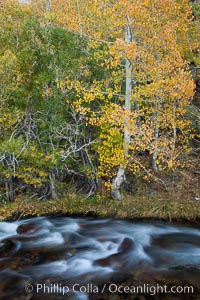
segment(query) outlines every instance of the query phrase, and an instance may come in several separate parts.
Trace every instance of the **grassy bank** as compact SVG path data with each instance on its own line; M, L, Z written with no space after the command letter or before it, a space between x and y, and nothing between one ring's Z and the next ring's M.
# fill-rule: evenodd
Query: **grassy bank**
M182 198L175 199L168 193L162 193L154 195L132 196L125 196L123 201L118 202L106 199L98 196L88 199L86 199L82 196L71 193L69 193L67 197L54 200L49 200L43 201L26 197L19 198L15 202L3 204L0 208L0 221L10 220L14 220L26 217L57 214L78 215L92 215L102 217L112 217L129 219L140 218L152 218L168 220L178 220L182 219L193 220L200 218L200 201L194 199L190 200Z
M35 216L52 215L60 214L69 215L95 216L102 217L111 217L127 219L144 218L150 218L168 220L200 220L200 176L191 172L184 172L175 183L170 183L169 178L162 176L162 179L169 183L167 189L163 188L160 184L153 182L148 183L140 179L135 184L135 190L132 195L124 194L123 201L115 201L110 199L108 191L87 199L84 195L77 194L74 186L58 186L57 189L60 193L58 199L40 200L35 197L26 195L20 195L12 202L5 202L0 204L0 221L11 220Z

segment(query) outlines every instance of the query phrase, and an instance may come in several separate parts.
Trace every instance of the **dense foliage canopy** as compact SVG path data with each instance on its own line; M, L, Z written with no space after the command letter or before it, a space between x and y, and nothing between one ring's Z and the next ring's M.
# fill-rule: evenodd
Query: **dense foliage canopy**
M0 151L1 197L12 201L20 193L37 193L39 197L56 197L59 192L57 186L75 182L78 192L83 192L90 196L98 190L98 186L103 182L108 189L119 189L122 183L135 176L159 180L159 171L172 172L186 166L191 148L191 140L198 128L187 112L191 111L195 88L190 66L198 64L198 41L197 37L198 17L198 7L194 5L194 13L188 0L152 1L144 0L138 1L110 0L74 1L55 1L35 0L26 5L13 0L0 1ZM124 177L120 182L119 176Z

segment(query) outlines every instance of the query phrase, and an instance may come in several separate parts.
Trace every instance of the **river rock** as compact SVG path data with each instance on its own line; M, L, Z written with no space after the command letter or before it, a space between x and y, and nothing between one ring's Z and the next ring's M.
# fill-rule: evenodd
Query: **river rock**
M2 298L5 297L5 299L13 299L15 295L17 295L16 296L24 293L24 289L26 285L31 283L32 281L32 279L30 277L11 270L7 269L0 272L0 274L1 281L0 282L0 299L4 299Z
M20 246L20 242L18 241L14 241L10 239L5 239L7 240L2 240L1 242L2 246L0 248L0 257L6 257L11 256L19 250Z
M31 234L35 233L38 229L38 226L36 224L32 223L27 223L29 224L20 224L22 225L18 226L17 231L18 234Z
M194 245L200 247L200 240L199 236L193 234L181 233L177 232L179 233L170 233L161 235L158 237L153 239L152 241L152 245L162 247L162 248L173 249L181 244L187 244Z
M124 256L126 255L134 249L134 243L132 239L128 238L124 238L124 240L123 240L118 248L118 253L115 253L105 258L96 260L94 263L94 265L98 265L104 267L108 267L110 266L118 269L121 268L126 265L127 261L126 259L124 260L125 257Z
M133 250L134 248L134 243L132 239L126 237L126 239L125 237L118 248L118 251L121 253L126 253Z
M21 269L24 268L24 267L32 264L32 261L28 259L20 257L8 257L4 258L1 258L0 261L0 270L9 269L14 270L16 271Z

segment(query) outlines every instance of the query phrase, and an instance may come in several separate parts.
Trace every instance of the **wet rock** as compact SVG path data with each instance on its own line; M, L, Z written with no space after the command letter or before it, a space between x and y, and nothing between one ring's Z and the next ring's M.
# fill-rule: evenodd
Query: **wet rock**
M94 261L94 265L95 265L103 267L109 267L118 268L122 268L123 264L124 264L121 258L120 259L120 254L116 253L118 254L114 254L102 259L97 259L99 260Z
M8 257L4 258L1 258L0 261L0 270L9 269L11 269L17 271L22 270L25 266L30 265L32 264L31 260L25 258L17 257Z
M20 224L22 225L18 226L17 231L18 234L31 234L35 233L38 229L37 225L33 223L29 223L27 224Z
M146 247L145 250L146 253L148 254L152 261L152 265L153 263L155 267L166 266L166 267L171 266L171 265L176 263L175 257L174 257L173 253L169 254L164 253L157 247Z
M10 297L16 296L24 293L24 289L26 285L30 284L32 281L32 279L30 277L8 269L0 272L0 279L1 277L0 286L0 298L1 300L4 296L6 300L7 299L11 299Z
M0 248L0 257L6 257L11 256L19 250L20 246L20 242L18 241L14 241L10 239L5 240L1 241L2 246Z
M118 248L118 251L121 253L125 253L133 250L134 248L134 243L132 239L126 237L125 239L124 237L124 239Z
M141 284L145 283L147 284L151 284L155 286L158 284L160 286L165 286L166 284L167 289L170 289L170 287L175 286L179 287L180 285L181 287L188 286L192 286L194 290L192 291L195 293L190 293L190 295L194 294L195 295L200 295L199 280L199 271L195 270L184 270L180 269L175 270L159 269L161 270L155 269L150 269L145 271L136 273L135 275L135 279Z
M62 235L66 244L69 245L75 245L79 244L79 243L84 241L84 240L80 234L76 233L62 233Z
M194 270L200 270L200 265L178 265L180 266L171 267L171 269L176 269L174 270L178 269L182 269L187 270L187 269Z
M179 245L177 244L188 244L193 245L200 246L200 240L199 236L193 234L181 233L167 233L169 234L164 234L152 240L152 245L161 247L171 249L177 246Z
M128 238L124 238L124 239L118 248L118 253L113 254L105 258L96 260L94 263L94 265L98 265L104 267L108 267L110 266L118 269L123 267L123 266L127 264L127 259L125 259L125 255L127 256L128 253L134 249L134 243L132 239Z

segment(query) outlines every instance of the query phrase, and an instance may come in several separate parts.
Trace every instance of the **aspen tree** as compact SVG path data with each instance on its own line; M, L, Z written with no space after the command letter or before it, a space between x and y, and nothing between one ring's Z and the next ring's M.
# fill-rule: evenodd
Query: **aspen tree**
M187 150L187 145L190 134L188 120L183 121L186 112L186 108L193 96L194 86L184 55L186 49L190 50L191 46L188 37L188 29L192 21L191 7L188 0L152 0L129 1L93 0L84 1L74 0L52 0L50 10L45 13L38 8L42 1L33 1L33 6L37 7L39 13L47 18L52 20L67 30L87 39L88 45L86 51L88 55L83 62L79 77L67 79L65 83L68 89L75 91L75 99L71 105L86 118L88 124L99 129L99 144L97 150L99 157L98 173L100 177L106 177L114 198L121 199L120 188L125 178L125 169L136 175L140 170L146 171L147 175L160 170L168 168L173 170L177 167L182 165L181 158L181 153ZM137 154L145 151L152 155L152 166L144 166ZM124 41L124 31L126 31L126 38Z

